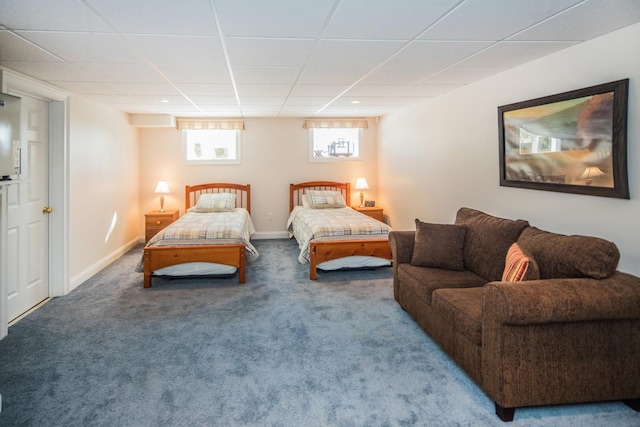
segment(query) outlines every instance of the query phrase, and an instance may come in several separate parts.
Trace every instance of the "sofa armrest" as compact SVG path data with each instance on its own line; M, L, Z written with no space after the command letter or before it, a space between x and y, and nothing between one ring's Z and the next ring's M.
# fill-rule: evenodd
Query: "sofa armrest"
M392 254L392 261L394 277L393 281L394 285L394 297L398 302L399 294L399 289L398 268L400 264L406 263L410 263L412 257L414 244L415 235L415 231L391 231L389 235L389 243Z
M524 325L560 322L570 322L624 319L640 319L640 279L625 273L617 272L605 279L580 278L562 279L550 279L516 283L492 282L486 285L483 297L484 314L490 310L495 321L513 325Z
M389 235L389 242L392 253L394 265L404 263L409 263L412 257L414 244L415 235L415 231L391 231Z
M516 283L491 282L485 285L483 294L482 337L482 387L496 404L503 408L582 402L633 399L640 398L640 360L637 356L640 350L640 278L617 272L607 279L573 279L545 280Z

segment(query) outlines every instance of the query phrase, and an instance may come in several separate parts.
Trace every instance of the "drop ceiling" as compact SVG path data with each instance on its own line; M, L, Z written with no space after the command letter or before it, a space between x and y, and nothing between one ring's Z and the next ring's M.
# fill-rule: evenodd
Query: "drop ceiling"
M203 117L330 117L378 116L447 92L513 67L640 21L640 0L224 0L0 0L0 65L128 113Z

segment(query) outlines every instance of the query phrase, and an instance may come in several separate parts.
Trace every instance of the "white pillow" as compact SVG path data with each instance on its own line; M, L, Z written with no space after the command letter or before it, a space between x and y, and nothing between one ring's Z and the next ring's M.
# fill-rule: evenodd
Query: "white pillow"
M196 205L192 212L198 212L202 213L211 212L219 212L232 211L235 207L236 195L231 193L205 193L200 195Z
M302 206L305 207L310 207L310 202L309 197L307 194L303 194L301 197Z
M315 209L324 208L342 208L347 206L343 197L339 191L325 190L307 190L307 194L309 198L310 207Z

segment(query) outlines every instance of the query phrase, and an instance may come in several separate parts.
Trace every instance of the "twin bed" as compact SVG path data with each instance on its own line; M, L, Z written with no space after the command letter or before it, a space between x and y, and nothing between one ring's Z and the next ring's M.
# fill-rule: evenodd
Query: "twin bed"
M153 275L180 276L227 275L238 273L239 283L246 283L246 262L256 259L259 255L249 238L255 231L250 215L250 185L223 183L212 183L185 187L185 214L153 237L144 248L142 259L136 269L144 273L144 288L150 287ZM350 184L327 181L315 181L290 185L290 213L287 226L290 237L295 237L301 250L298 259L301 263L310 263L310 280L317 280L317 269L331 270L345 268L377 267L390 265L392 256L388 241L389 226L352 209L344 202L350 200Z
M356 211L347 206L350 196L350 183L341 183L329 181L314 181L290 185L290 214L287 226L290 237L295 237L301 250L298 260L302 263L310 262L310 280L316 280L318 268L325 270L332 270L345 268L380 267L390 265L392 256L388 241L389 227L385 224Z
M250 242L250 237L255 231L250 215L250 185L223 183L213 183L185 187L185 214L150 239L143 251L143 258L136 270L144 272L144 288L151 287L152 275L178 276L227 275L238 273L239 283L246 283L246 261L256 259L259 254Z

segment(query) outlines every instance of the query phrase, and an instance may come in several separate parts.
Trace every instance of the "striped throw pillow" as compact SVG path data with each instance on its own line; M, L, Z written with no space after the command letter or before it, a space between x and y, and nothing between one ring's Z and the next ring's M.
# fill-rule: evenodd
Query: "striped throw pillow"
M525 255L520 247L517 243L513 243L508 250L505 261L505 268L502 277L502 282L519 282L524 280L531 261L530 258Z

